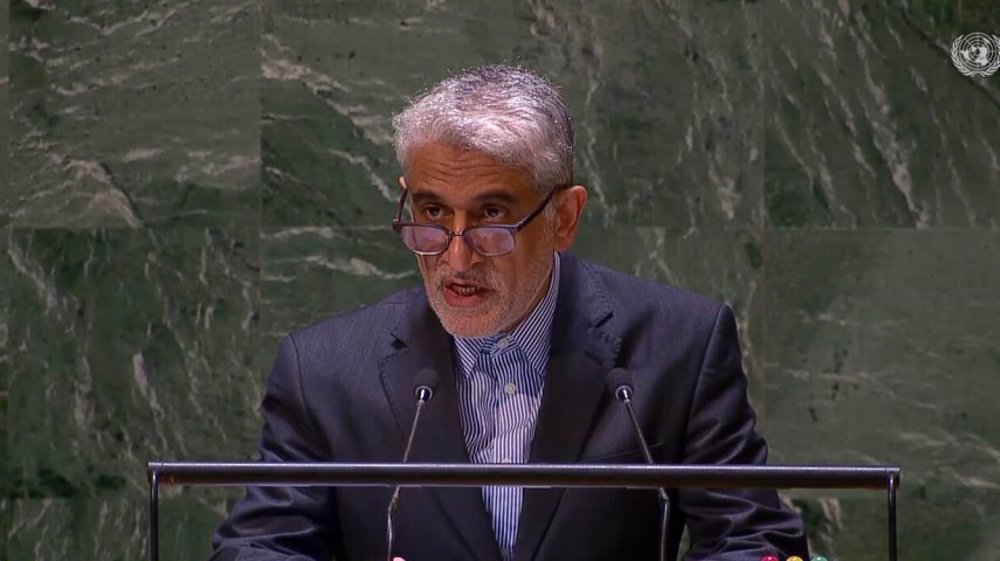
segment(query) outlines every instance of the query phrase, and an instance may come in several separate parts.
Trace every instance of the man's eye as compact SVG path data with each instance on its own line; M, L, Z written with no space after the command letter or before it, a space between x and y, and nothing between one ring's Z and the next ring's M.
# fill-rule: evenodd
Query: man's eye
M486 207L483 211L483 216L487 219L492 220L502 219L505 215L504 209L497 207Z
M422 213L425 218L432 220L440 219L443 216L444 212L442 208L438 206L429 205L422 208Z

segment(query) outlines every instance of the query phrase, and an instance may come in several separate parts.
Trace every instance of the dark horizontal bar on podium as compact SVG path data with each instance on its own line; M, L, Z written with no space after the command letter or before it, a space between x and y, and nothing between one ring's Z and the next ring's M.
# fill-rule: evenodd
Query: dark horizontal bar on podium
M249 462L237 463L188 462L148 462L149 473L162 485L358 486L400 485L405 486L463 486L508 485L526 487L615 487L638 488L679 487L715 488L747 488L882 489L899 484L900 469L894 466L806 466L688 465L554 464L308 463Z

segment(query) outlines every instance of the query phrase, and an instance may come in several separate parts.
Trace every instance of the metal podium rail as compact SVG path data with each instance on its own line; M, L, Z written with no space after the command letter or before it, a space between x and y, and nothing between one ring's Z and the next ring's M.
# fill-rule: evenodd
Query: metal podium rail
M900 480L900 468L893 466L785 466L705 465L508 464L350 463L261 463L148 462L150 489L149 536L150 561L158 561L158 507L159 487L163 485L192 486L425 486L448 487L503 485L527 487L710 488L787 488L887 490L888 561L897 561L896 495Z

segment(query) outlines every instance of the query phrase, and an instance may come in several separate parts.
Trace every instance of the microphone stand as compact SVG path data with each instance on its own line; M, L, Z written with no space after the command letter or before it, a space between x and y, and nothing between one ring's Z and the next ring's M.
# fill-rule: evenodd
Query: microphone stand
M629 384L622 384L615 391L616 396L625 406L639 441L646 462L651 465L655 464L634 410L631 399L633 390ZM662 508L660 523L659 561L666 561L666 545L670 512L670 499L663 487L657 489Z
M426 385L421 385L416 388L416 395L417 399L414 420L407 441L402 460L402 463L406 463L409 457L423 407L430 400L433 395L433 389ZM391 496L387 509L387 529L386 540L387 544L386 561L392 561L392 550L394 539L393 517L398 505L401 486L396 485Z

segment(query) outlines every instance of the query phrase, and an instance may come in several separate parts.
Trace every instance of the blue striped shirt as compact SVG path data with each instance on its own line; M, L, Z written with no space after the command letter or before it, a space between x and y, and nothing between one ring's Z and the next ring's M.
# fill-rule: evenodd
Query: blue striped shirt
M558 289L560 265L556 254L548 292L531 313L509 333L502 332L483 338L455 338L456 362L459 368L458 385L461 420L466 443L471 461L475 463L527 463L541 400L550 345L550 336ZM484 501L491 518L498 544L505 560L512 559L522 501L522 489L518 487L486 486L482 491Z

